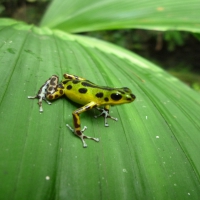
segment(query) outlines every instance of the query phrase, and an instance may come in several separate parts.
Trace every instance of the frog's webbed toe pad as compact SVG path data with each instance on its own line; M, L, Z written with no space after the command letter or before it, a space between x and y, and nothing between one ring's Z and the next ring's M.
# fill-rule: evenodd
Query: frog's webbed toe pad
M105 121L105 127L109 127L109 125L107 121L107 118L109 118L113 120L118 121L118 119L114 117L110 116L109 112L110 111L105 109L99 108L96 109L102 112L98 115L93 117L97 118L101 116L103 116Z
M81 130L77 131L67 124L65 125L77 136L82 140L83 146L85 149L87 146L87 145L84 139L89 139L93 140L97 142L101 141L100 140L99 138L96 138L84 135L83 133L87 128L85 125L84 128L80 131Z
M39 112L42 113L43 112L42 101L44 101L49 105L51 105L51 102L48 101L45 96L37 95L33 96L28 96L29 99L39 99L38 102L39 108Z

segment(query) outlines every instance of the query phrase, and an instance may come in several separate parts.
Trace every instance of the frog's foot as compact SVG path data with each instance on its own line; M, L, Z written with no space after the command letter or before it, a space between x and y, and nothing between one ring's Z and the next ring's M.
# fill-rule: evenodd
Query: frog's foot
M85 149L87 146L87 145L84 139L91 139L97 142L101 141L98 139L100 138L95 138L84 135L83 133L87 128L85 125L84 128L80 131L81 130L77 130L77 131L72 128L72 127L67 124L65 125L77 136L82 140L83 146Z
M41 112L43 112L42 104L42 100L44 100L47 104L51 105L51 101L50 103L44 96L36 95L34 96L28 96L29 99L40 99L38 100L39 110Z
M105 122L105 126L108 127L109 125L107 121L107 118L111 118L113 120L117 121L118 119L111 116L110 116L109 112L110 111L104 108L95 108L100 111L102 112L98 115L93 117L97 118L101 116L104 116Z

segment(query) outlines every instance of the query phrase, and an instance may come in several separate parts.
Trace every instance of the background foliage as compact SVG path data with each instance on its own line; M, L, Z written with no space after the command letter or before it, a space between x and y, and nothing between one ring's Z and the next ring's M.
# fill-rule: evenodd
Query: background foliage
M87 35L108 41L126 48L150 60L181 80L187 84L194 89L198 91L200 90L200 64L199 66L200 60L199 59L200 47L197 38L189 32L177 31L177 25L173 30L164 32L159 31L155 30L154 31L155 27L151 28L154 30L135 29L113 30L105 30L80 33L86 35ZM38 25L42 16L50 2L49 0L25 1L27 0L4 0L1 6L2 13L0 15L4 17L10 17ZM180 4L173 5L173 9L178 13L186 13L185 9L190 2L186 1L179 5ZM198 18L195 11L191 10L190 17L190 24L192 20L195 27L198 23ZM161 13L162 9L157 5L161 5L160 2L154 3ZM193 2L194 7L198 7L198 1ZM106 29L112 29L109 25ZM181 30L186 30L185 27ZM147 7L147 4L144 6ZM184 20L185 22L186 16ZM141 25L142 23L138 24Z

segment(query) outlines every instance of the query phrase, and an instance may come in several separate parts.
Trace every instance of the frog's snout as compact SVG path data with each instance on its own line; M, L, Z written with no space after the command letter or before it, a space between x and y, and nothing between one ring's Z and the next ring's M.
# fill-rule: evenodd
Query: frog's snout
M135 100L136 98L136 96L134 94L130 94L132 99Z
M129 94L127 95L126 96L126 100L129 102L131 102L135 100L136 98L137 97L133 94Z

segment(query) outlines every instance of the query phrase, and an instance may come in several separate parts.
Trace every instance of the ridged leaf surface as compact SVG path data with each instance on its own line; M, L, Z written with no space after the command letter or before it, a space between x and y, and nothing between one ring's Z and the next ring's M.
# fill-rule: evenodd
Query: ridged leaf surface
M192 90L182 83L151 63L132 53L113 45L93 39L69 34L44 28L38 28L13 21L1 20L0 32L1 38L0 61L0 138L0 161L0 175L1 179L0 188L0 199L122 199L198 199L200 194L200 161L199 157L200 147L200 127L199 123L200 103L200 95ZM51 106L43 103L44 113L40 114L36 100L28 100L27 95L35 95L42 84L54 73L61 77L65 72L80 76L100 85L115 87L130 87L137 98L134 103L111 107L111 114L119 119L118 122L109 120L109 128L104 127L104 118L93 118L98 112L94 110L81 114L81 124L88 127L85 134L101 138L99 143L87 140L88 148L84 150L80 139L74 136L64 124L68 123L72 126L72 112L80 106L64 98L54 101Z

